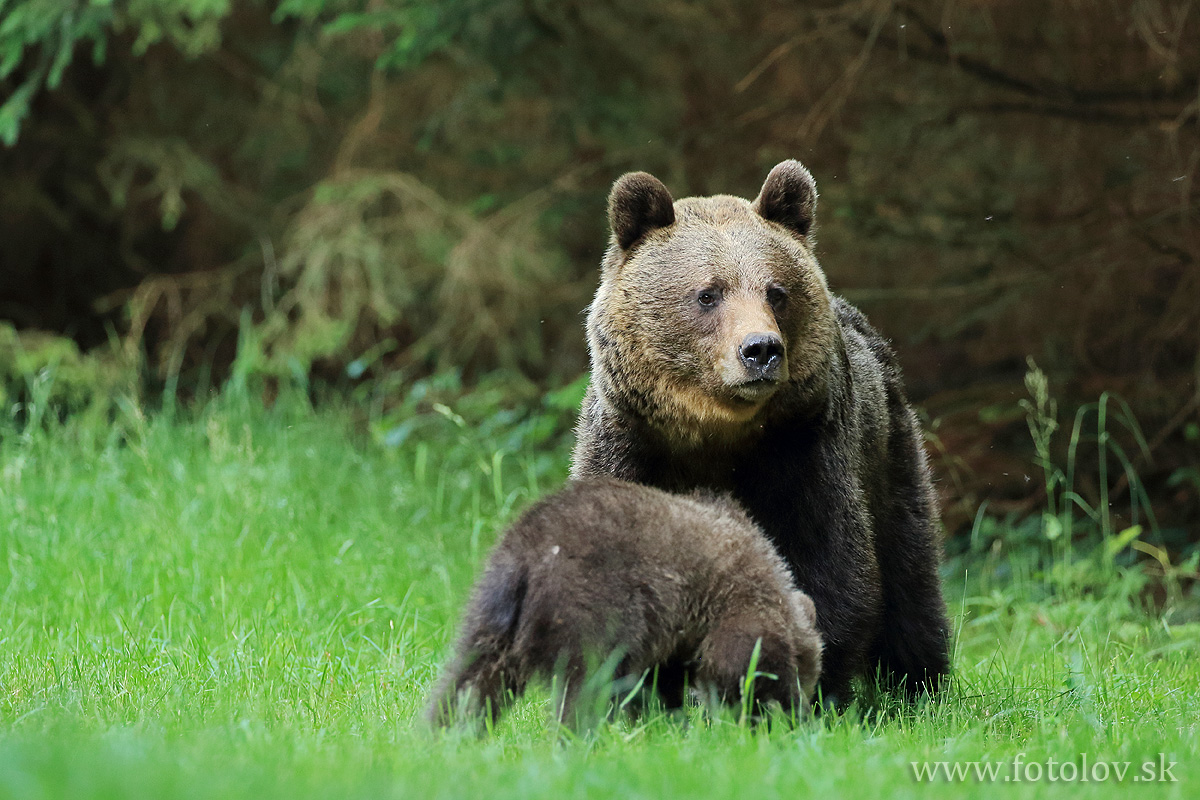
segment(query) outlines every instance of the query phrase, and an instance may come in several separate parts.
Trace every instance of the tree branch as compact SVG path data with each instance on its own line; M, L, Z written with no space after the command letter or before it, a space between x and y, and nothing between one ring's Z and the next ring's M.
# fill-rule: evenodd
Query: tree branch
M1200 91L1200 71L1182 75L1176 87L1137 86L1079 87L1059 81L1039 79L1034 80L1019 76L981 59L954 51L952 44L940 28L927 20L908 3L899 2L895 9L923 33L933 47L915 49L910 43L905 50L910 57L929 63L955 66L964 73L991 85L1059 104L1046 113L1069 116L1065 107L1104 104L1140 102L1161 103L1180 103L1195 99ZM850 28L863 39L870 35L870 29L861 23L853 23ZM1137 120L1110 115L1097 117L1095 121L1126 122ZM894 45L898 43L896 37L881 37ZM1172 118L1178 115L1177 111L1163 118Z

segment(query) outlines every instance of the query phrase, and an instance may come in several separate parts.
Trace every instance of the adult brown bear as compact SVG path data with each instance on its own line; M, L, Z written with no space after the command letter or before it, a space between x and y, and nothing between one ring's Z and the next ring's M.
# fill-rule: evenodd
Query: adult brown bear
M630 173L616 181L608 201L612 236L587 324L593 378L581 410L571 475L576 478L605 474L678 492L704 488L733 494L764 529L792 571L798 586L813 598L825 647L821 688L826 699L845 699L854 676L879 677L912 693L937 687L949 669L949 627L939 579L940 552L938 515L919 425L907 402L897 361L887 343L855 308L830 293L814 252L813 230L817 191L810 172L794 160L774 167L754 202L729 196L673 200L665 185L647 173Z

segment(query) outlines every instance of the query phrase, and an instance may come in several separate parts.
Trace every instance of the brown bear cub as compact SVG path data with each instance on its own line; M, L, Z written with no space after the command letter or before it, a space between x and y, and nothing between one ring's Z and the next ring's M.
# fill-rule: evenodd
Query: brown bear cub
M776 165L753 201L725 195L674 200L663 183L645 173L627 174L615 183L608 203L612 236L587 324L593 376L579 419L572 471L576 479L605 475L680 493L702 489L731 494L765 532L791 570L798 586L815 600L824 647L821 686L824 701L846 700L853 677L880 678L911 693L937 688L949 669L949 627L940 584L939 517L919 424L906 399L900 369L890 347L857 310L830 292L815 253L816 186L809 171L796 161Z
M666 708L681 707L689 684L706 696L738 704L753 665L756 676L752 688L755 707L778 701L789 712L806 713L820 672L821 646L811 599L796 590L785 565L761 532L733 501L713 495L676 496L651 488L608 479L575 482L527 510L493 550L467 610L453 660L434 692L428 714L433 724L444 725L459 717L476 720L488 713L494 721L509 700L521 694L532 678L556 678L560 690L555 699L556 716L571 725L581 691L596 668L607 660L614 687L654 686Z

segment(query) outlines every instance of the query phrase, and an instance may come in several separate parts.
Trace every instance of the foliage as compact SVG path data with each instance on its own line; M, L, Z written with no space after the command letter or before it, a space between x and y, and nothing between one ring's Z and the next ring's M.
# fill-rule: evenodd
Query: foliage
M136 399L138 395L137 370L119 350L82 352L72 340L46 333L18 332L6 323L0 323L0 417L15 415L37 429L43 416L77 413L90 420L104 417L119 398Z
M1127 584L1122 590L1157 596L1158 610L1166 618L1192 618L1196 612L1191 599L1200 564L1200 551L1186 529L1161 527L1137 467L1148 458L1150 448L1127 402L1109 393L1076 409L1066 442L1059 442L1058 408L1045 373L1030 358L1025 379L1029 397L1020 402L1044 482L1035 496L1045 507L1029 516L1011 512L1004 520L991 516L988 502L978 507L969 537L950 548L967 561L982 557L991 564L984 570L1003 574L1019 560L1024 576L1041 584L1042 591L1108 595L1116 582ZM1095 464L1096 475L1089 476L1080 469L1080 463ZM1137 450L1130 454L1120 442L1129 441ZM1098 451L1093 462L1085 452L1093 448ZM1120 477L1114 481L1109 475L1114 466Z
M1076 412L1066 452L1066 465L1063 469L1054 464L1053 438L1058 429L1057 403L1051 398L1046 374L1030 359L1025 383L1032 399L1020 401L1026 413L1028 426L1045 480L1046 511L1042 514L1046 538L1053 540L1065 535L1067 541L1073 539L1076 510L1081 511L1105 539L1113 534L1113 504L1110 498L1110 452L1122 470L1124 483L1129 489L1129 519L1132 527L1139 526L1139 517L1144 514L1153 533L1159 535L1157 522L1132 460L1108 426L1110 416L1123 427L1144 458L1149 458L1149 446L1128 404L1118 396L1105 392L1097 402L1083 405ZM1096 461L1098 497L1090 504L1076 488L1076 473L1080 444L1085 440L1084 426L1093 412L1095 416L1095 436L1086 438L1095 443L1099 451Z
M267 308L261 334L269 341L274 359L298 359L306 373L312 359L340 352L365 352L381 331L398 324L410 331L409 353L417 359L445 368L481 363L509 365L536 361L540 339L537 316L545 299L531 296L527 287L550 285L550 260L540 253L536 201L512 206L482 219L453 205L409 174L373 172L345 174L315 186L313 198L285 231L279 276L294 287Z
M213 50L220 45L219 21L229 13L229 0L135 0L129 3L116 3L111 0L5 0L0 6L0 80L24 72L15 89L0 106L0 141L10 146L16 142L21 125L36 94L44 89L57 89L78 48L90 44L91 58L97 64L102 63L111 37L128 31L136 32L131 46L135 54L142 54L153 44L166 41L191 58Z
M897 345L912 396L927 409L948 481L948 525L963 531L984 499L1005 513L1033 513L1041 500L1022 479L1031 456L1018 403L1026 356L1032 354L1072 408L1114 391L1142 423L1149 455L1129 451L1163 528L1194 527L1200 506L1185 477L1200 466L1200 447L1184 433L1197 419L1200 179L1200 19L1184 0L1149 0L1085 8L1023 0L997 14L984 5L831 0L814 4L709 0L703 3L291 0L281 3L7 0L0 7L0 128L16 145L0 151L0 319L69 336L85 350L106 346L114 329L128 352L145 352L153 383L169 395L201 396L230 376L241 341L258 347L255 369L276 379L349 385L458 370L467 386L495 368L553 386L586 367L579 311L588 301L605 238L604 199L610 182L625 169L653 170L677 193L754 194L775 161L799 156L814 169L821 191L819 253L835 289L860 306ZM1085 448L1088 482L1106 448Z

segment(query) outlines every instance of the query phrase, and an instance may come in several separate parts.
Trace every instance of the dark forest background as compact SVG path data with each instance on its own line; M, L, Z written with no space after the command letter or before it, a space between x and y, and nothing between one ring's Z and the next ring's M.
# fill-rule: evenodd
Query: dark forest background
M260 380L268 400L281 381L400 404L421 378L452 375L442 386L507 385L496 405L518 404L572 382L586 367L581 311L591 297L606 236L604 206L609 184L625 170L644 169L661 177L676 195L727 193L753 197L773 164L795 156L812 168L821 193L817 250L833 288L861 307L895 345L927 424L950 531L969 531L980 507L1015 518L1039 513L1050 490L1039 465L1078 459L1072 492L1123 509L1144 493L1173 552L1200 540L1200 9L1186 1L700 2L605 0L287 0L279 4L214 0L103 3L63 0L9 0L0 7L0 399L17 409L47 365L57 370L53 393L63 412L131 392L146 400L202 396L231 378Z

